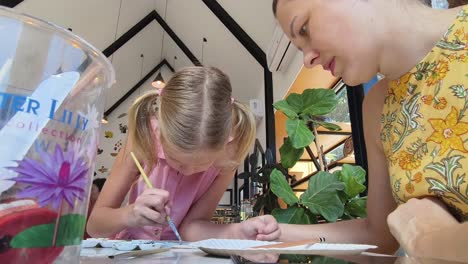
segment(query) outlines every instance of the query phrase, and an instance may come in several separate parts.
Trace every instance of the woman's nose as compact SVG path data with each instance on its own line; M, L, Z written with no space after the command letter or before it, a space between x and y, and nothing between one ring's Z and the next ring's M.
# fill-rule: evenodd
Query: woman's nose
M316 64L316 60L319 56L319 53L312 50L304 50L303 53L304 62L304 66L307 68L313 68Z

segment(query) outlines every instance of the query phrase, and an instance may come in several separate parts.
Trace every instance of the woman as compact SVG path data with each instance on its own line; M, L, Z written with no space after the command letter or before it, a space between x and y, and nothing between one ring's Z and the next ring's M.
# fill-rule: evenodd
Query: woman
M363 106L363 117L369 167L368 218L330 224L305 226L281 225L282 240L303 239L314 237L325 237L330 242L377 244L380 252L394 253L399 244L411 255L459 260L468 260L466 248L468 235L468 197L465 173L468 169L468 159L464 158L468 150L468 116L465 112L468 107L468 52L468 6L444 10L434 10L418 0L274 0L273 5L274 13L285 33L304 54L304 65L310 68L320 65L350 86L366 83L378 73L386 76L368 93Z

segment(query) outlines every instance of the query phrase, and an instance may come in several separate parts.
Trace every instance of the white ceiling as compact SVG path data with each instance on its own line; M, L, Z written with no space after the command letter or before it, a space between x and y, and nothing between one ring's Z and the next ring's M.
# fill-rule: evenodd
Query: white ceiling
M65 28L72 28L74 33L84 38L98 49L103 50L153 10L158 12L177 35L203 64L219 67L230 76L233 87L233 97L247 103L251 99L257 98L264 101L264 82L263 69L258 63L201 0L53 0L25 0L15 8L20 11L54 23ZM131 40L115 52L111 59L115 69L117 82L109 91L106 104L106 110L117 101L164 58L177 70L185 66L192 65L190 61L155 20ZM223 7L265 52L275 27L275 22L271 9L271 0L217 0ZM297 56L286 73L273 73L274 85L279 85L275 99L280 99L298 73L301 66L301 59ZM261 122L259 137L264 144L264 122ZM203 37L207 38L207 43L203 44ZM144 60L139 56L144 53ZM160 48L163 42L163 52Z

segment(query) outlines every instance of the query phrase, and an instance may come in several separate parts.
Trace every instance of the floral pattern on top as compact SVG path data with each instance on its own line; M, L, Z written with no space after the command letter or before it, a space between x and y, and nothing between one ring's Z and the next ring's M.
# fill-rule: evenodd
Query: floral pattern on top
M412 198L431 196L439 197L449 208L455 217L461 221L468 221L468 187L466 173L468 170L468 117L466 113L468 105L468 6L465 6L446 33L426 57L407 73L398 79L390 82L381 118L381 138L388 164L391 184L395 200L399 203L403 203Z

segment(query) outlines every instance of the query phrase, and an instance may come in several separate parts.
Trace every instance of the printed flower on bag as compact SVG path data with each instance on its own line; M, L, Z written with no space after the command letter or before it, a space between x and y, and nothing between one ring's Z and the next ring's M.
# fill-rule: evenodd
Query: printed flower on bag
M460 28L459 28L455 31L454 35L457 39L457 41L462 42L467 42L468 40L468 33L465 33L464 28L462 27Z
M434 99L435 98L431 95L425 95L421 97L421 101L425 104L427 105L431 105Z
M449 69L448 62L444 60L440 60L435 64L433 69L430 71L426 81L426 85L431 86L437 84L437 83L445 78Z
M409 81L412 75L411 73L407 73L399 79L394 81L391 82L393 83L389 86L392 88L391 92L395 97L398 103L408 95L408 89Z
M445 54L442 54L446 57L447 57L450 62L456 62L456 61L464 63L468 62L468 56L467 56L464 54L458 55L458 53L454 52L449 55Z
M433 107L436 109L441 110L445 109L447 105L447 101L445 97L440 97L442 98L438 98L435 103Z
M429 119L429 122L434 130L433 134L426 141L432 141L436 143L441 144L441 150L438 155L444 154L449 148L451 149L460 151L464 153L468 152L465 148L461 136L468 132L468 123L464 122L458 120L459 112L454 106L451 111L448 115L445 120L441 119Z
M412 194L415 190L415 186L410 182L406 184L405 187L406 192L409 192L407 193Z
M57 144L55 151L52 155L44 151L39 152L42 162L25 157L22 161L17 161L18 166L9 168L20 175L14 179L17 183L29 184L29 186L23 189L17 196L21 198L37 198L38 203L43 207L50 204L54 209L58 209L62 201L65 200L72 209L75 203L75 198L83 201L85 193L86 177L89 168L82 158L76 155L74 147L64 153L61 147Z
M423 176L421 172L416 173L413 177L413 179L416 183L420 183L422 180L422 178Z
M403 170L407 170L408 171L413 170L419 167L421 163L421 161L415 157L416 156L406 151L403 151L398 154L399 164L399 165Z

